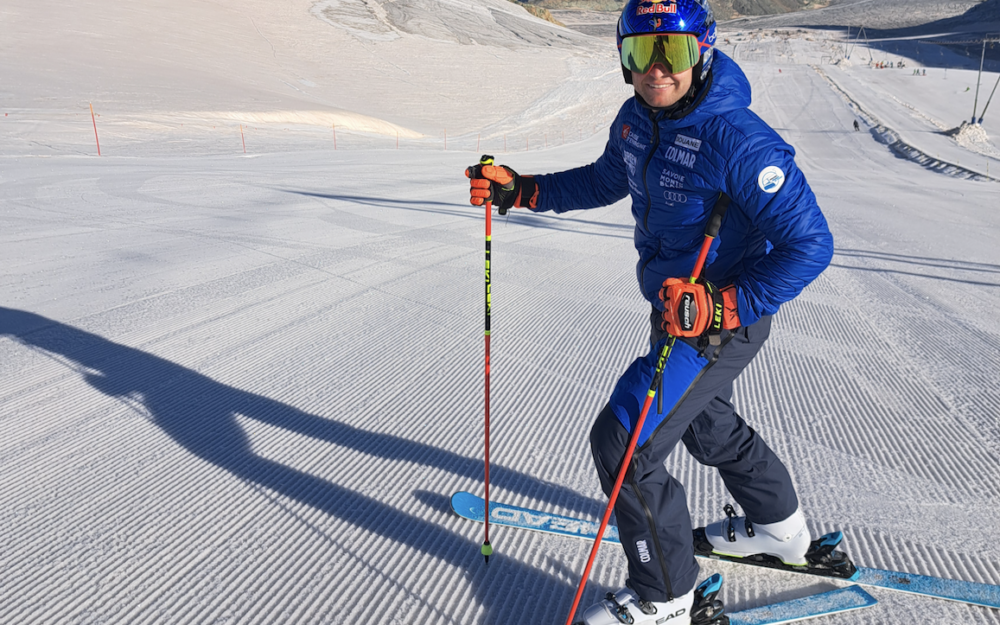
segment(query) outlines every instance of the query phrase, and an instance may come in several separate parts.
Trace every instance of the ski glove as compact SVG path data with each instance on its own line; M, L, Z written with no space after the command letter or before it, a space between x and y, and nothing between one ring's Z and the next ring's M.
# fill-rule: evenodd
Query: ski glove
M532 176L521 176L508 167L478 164L467 169L466 174L470 179L470 203L481 207L486 201L491 201L499 210L500 215L505 214L511 207L528 208L537 208L538 188Z
M720 290L707 280L700 280L694 283L676 278L668 278L659 292L659 297L665 303L661 328L676 337L699 337L706 334L711 338L717 337L722 329L734 329L740 326L738 311L736 286L730 285Z

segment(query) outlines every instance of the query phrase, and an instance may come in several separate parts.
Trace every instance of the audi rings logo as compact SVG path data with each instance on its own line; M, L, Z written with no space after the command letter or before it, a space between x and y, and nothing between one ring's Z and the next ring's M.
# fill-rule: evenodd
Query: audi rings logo
M667 203L672 206L676 204L682 204L686 203L688 198L685 194L674 191L664 191L664 197Z

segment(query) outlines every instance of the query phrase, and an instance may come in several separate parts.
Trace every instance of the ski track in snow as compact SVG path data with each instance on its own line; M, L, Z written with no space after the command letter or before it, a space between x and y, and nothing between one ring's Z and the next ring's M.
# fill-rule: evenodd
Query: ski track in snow
M451 515L448 499L456 489L482 493L483 215L468 205L463 168L479 158L467 134L455 152L424 144L404 150L329 150L305 133L265 137L255 157L185 154L185 143L149 146L121 135L130 157L68 157L84 140L54 140L62 128L43 118L9 129L11 152L0 157L0 411L0 623L258 623L502 624L562 622L590 549L581 541L503 528L490 530L495 554L486 566L479 552L483 528ZM836 237L833 265L775 317L771 340L735 385L734 404L789 465L813 533L843 529L850 554L860 565L1000 584L995 510L1000 500L1000 326L989 312L1000 308L997 183L930 172L849 127L856 114L842 92L920 149L947 162L972 154L927 128L939 128L958 96L948 91L920 101L907 83L859 68L824 68L841 90L812 70L831 43L767 34L729 46L755 87L754 110L792 143ZM599 520L604 505L587 444L589 428L621 371L648 347L648 307L635 288L631 217L627 201L560 216L519 211L494 219L492 253L491 497L513 504ZM494 143L511 124L569 128L564 146L503 155L502 161L525 173L555 171L591 162L603 150L607 121L622 98L616 71L590 49L578 57L545 57L552 68L569 68L565 81L483 127ZM1000 611L874 590L879 606L824 620L829 623L1000 623ZM831 589L837 582L703 561L702 572L724 574L723 598L733 611ZM695 523L715 521L730 498L719 478L679 449L666 462L685 487ZM622 585L625 558L613 547L598 556L583 603ZM265 56L281 57L284 43L271 32ZM870 1L862 7L873 15L889 5ZM49 142L32 148L31 126Z

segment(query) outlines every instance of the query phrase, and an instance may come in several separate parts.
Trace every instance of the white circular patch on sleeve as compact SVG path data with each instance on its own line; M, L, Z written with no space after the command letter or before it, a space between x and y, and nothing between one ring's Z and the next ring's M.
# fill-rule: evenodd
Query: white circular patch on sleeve
M762 191L771 194L776 193L781 187L785 180L785 176L782 170L776 166L768 166L762 170L758 176L758 184Z

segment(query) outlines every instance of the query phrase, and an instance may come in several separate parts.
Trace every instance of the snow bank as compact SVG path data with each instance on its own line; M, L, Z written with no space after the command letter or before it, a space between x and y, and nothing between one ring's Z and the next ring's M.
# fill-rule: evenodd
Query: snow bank
M963 122L960 126L945 133L954 138L957 143L962 146L978 152L989 154L996 157L1000 157L1000 151L992 144L986 131L982 125Z

